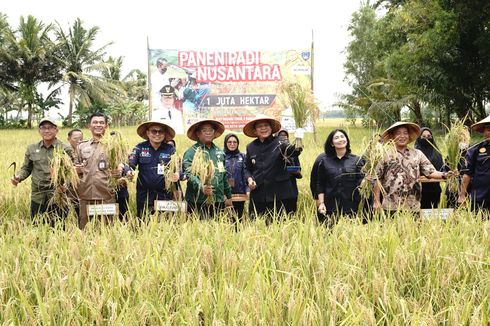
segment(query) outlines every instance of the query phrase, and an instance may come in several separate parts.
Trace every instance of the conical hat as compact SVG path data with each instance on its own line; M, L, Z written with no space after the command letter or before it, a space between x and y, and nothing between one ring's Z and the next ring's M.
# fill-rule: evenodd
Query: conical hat
M382 137L384 142L388 141L388 140L392 139L392 137L391 133L396 129L401 126L403 126L407 128L409 133L409 141L410 143L416 140L418 136L420 133L420 128L417 124L409 122L402 122L400 121L393 124L383 132Z
M261 114L259 114L252 120L247 123L243 128L243 133L248 136L254 138L258 137L255 130L255 127L258 122L268 122L271 126L272 130L272 134L276 133L281 129L281 125L279 121L271 117Z
M147 136L146 132L151 125L157 125L162 126L165 132L165 141L167 141L172 140L175 136L175 131L173 128L166 124L161 122L162 121L147 121L140 124L137 128L137 134L144 139L148 140L148 136Z
M485 129L485 125L490 125L490 115L482 120L476 123L471 126L471 129L477 132L483 133L484 129Z
M200 120L194 123L188 128L187 133L188 138L192 140L197 141L198 140L197 133L196 133L199 128L201 124L207 123L213 125L213 126L215 130L214 137L213 139L215 139L222 135L225 129L224 125L220 122L216 120L208 119L203 119L205 120Z

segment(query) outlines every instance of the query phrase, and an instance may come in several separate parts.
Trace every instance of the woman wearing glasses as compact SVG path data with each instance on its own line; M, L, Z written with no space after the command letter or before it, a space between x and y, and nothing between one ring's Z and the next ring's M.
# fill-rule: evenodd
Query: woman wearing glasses
M164 168L169 162L171 157L175 152L175 147L166 143L175 137L175 132L173 128L163 123L155 121L148 121L138 126L137 130L137 134L145 140L134 147L129 157L129 166L134 169L138 168L136 201L137 205L137 217L141 218L153 210L155 200L167 200L176 199L177 193L172 194L165 190L165 185Z

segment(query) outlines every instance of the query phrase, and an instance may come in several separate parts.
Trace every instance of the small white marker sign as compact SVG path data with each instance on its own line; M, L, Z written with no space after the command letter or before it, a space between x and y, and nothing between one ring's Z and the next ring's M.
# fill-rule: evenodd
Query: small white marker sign
M113 215L111 216L118 215L119 213L118 204L116 203L113 203L109 204L105 204L87 205L87 208L88 216L100 216L104 215L106 216Z
M155 200L154 205L154 209L157 211L161 211L174 212L181 211L186 212L186 208L187 208L186 202L182 201L181 202L177 201L165 200Z

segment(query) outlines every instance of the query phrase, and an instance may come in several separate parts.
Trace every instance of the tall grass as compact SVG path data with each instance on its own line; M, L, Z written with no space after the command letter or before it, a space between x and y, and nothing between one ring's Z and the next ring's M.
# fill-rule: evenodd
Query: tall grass
M268 224L262 219L243 223L238 230L223 217L215 221L200 221L192 218L172 220L165 217L154 219L147 225L139 226L132 220L126 224L117 223L110 227L91 222L83 232L77 229L74 216L70 216L64 227L53 228L43 225L33 226L28 216L29 182L21 183L16 189L8 183L10 161L2 163L0 187L0 324L188 324L197 325L220 324L272 325L411 324L487 325L490 321L490 235L490 223L462 210L447 222L437 220L417 221L403 214L387 221L374 221L366 225L357 220L342 219L332 230L318 225L314 216L315 209L308 190L308 173L299 182L300 194L299 211L295 217ZM37 140L36 131L0 131L0 137L10 141L0 143L0 148L11 153L10 157L20 163L27 144ZM322 150L323 144L313 142L311 135L307 135L301 159L304 171L310 171L314 159ZM355 153L360 153L360 140L372 132L359 128L347 128ZM140 140L130 127L123 134L130 135L129 144L136 144ZM192 143L178 136L179 151L187 148ZM320 127L320 134L324 140L332 127ZM241 136L242 150L249 140ZM132 200L130 210L134 215L135 206Z

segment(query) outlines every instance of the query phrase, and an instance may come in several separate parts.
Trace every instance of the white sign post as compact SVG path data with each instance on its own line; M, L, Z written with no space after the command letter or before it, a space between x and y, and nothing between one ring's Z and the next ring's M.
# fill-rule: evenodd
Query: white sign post
M186 202L182 201L161 200L155 200L154 204L154 208L156 211L173 212L185 212L187 211L187 207Z
M451 217L455 209L451 208L443 208L439 209L435 208L436 209L421 209L420 212L420 217L423 219L437 219L446 220Z
M117 203L112 203L110 204L103 204L87 205L87 212L88 216L114 216L119 214L119 208Z

